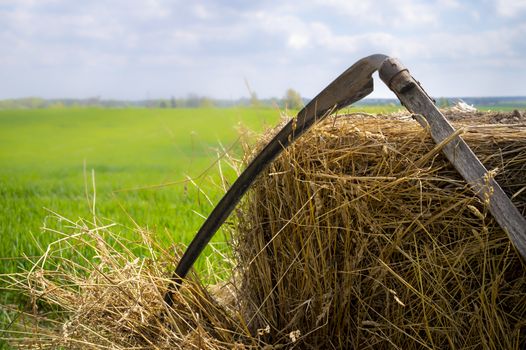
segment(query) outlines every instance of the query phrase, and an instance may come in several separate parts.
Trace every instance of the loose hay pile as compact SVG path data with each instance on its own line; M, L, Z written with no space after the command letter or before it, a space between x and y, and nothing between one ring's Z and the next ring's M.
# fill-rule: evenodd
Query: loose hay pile
M13 322L0 339L9 334L7 340L14 348L38 349L230 349L238 343L258 346L258 339L249 334L238 313L231 305L232 294L226 284L219 289L223 296L221 303L192 275L174 299L174 306L168 310L162 299L169 283L167 266L171 266L178 252L165 250L154 242L148 232L139 230L140 240L128 241L115 235L111 228L115 225L103 225L99 222L73 222L61 217L56 217L69 227L65 238L55 242L35 264L32 270L18 275L0 276L0 282L10 285L10 289L22 291L28 298L28 310L14 310L4 306L3 311L7 311L13 318ZM75 253L72 257L64 258L65 251Z
M233 247L237 265L231 283L206 288L193 276L177 296L174 308L167 313L161 301L170 277L174 252L161 249L142 231L142 251L138 256L135 242L122 242L108 227L82 222L68 222L72 236L57 243L28 273L1 278L12 287L29 295L33 308L22 314L8 331L17 347L33 348L116 349L183 349L278 348L465 348L526 349L526 269L504 233L427 136L426 132L408 116L351 115L331 118L302 137L261 176L243 203ZM497 180L526 216L526 121L521 114L506 119L514 124L486 124L500 120L488 115L463 117L455 126L465 129L463 136L486 166L494 171ZM97 258L88 263L79 252L75 261L62 259L64 249L79 251L82 247L91 249Z

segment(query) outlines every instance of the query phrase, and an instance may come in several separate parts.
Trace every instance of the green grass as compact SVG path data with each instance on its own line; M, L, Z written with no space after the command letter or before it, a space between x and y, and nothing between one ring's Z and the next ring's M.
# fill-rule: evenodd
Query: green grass
M192 184L173 184L183 180L186 176L197 177L213 164L222 145L228 149L240 137L236 126L240 123L251 129L262 130L265 125L274 125L279 119L279 111L268 109L115 109L45 109L32 110L0 111L0 237L0 273L14 271L19 263L8 258L39 254L36 242L44 246L57 237L47 233L42 233L42 225L55 227L61 223L53 223L47 208L73 220L91 217L91 201L87 199L86 184L91 198L92 194L92 169L95 175L97 216L122 224L118 228L124 236L130 234L135 223L157 233L160 240L169 244L173 242L189 242L203 220L196 212L206 216L212 207ZM217 165L196 181L213 202L217 201L223 192L219 184ZM223 166L227 179L233 179L236 175ZM239 150L234 144L234 151Z
M516 110L524 110L524 107L518 107L511 105L513 106L476 106L477 108L478 109L482 111L489 111L510 112Z

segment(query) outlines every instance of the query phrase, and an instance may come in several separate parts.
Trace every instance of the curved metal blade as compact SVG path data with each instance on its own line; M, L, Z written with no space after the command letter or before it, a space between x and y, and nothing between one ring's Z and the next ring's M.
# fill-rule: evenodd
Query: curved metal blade
M256 178L288 145L294 141L306 131L315 123L325 118L331 112L351 104L370 94L373 90L373 83L372 74L379 69L384 61L388 56L380 54L376 54L361 59L344 72L323 90L298 113L296 118L285 125L278 133L251 162L229 189L205 221L183 255L173 275L171 289L177 289L198 257L215 233L232 211L243 195ZM168 305L172 305L173 301L170 290L165 296L165 301Z

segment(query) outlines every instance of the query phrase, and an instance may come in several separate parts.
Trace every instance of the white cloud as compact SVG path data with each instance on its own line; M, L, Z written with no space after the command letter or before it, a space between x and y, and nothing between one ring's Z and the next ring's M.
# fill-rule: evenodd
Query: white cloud
M339 12L345 13L347 15L355 18L360 17L367 19L367 15L371 18L373 18L377 12L374 7L372 1L350 0L313 0L314 4L320 7L327 6L331 7L335 9Z
M23 81L42 81L35 85L18 83L21 92L0 87L0 99L11 94L22 95L44 95L33 88L44 86L49 78L43 71L65 75L62 85L48 83L51 89L56 89L56 96L69 93L66 70L84 72L83 76L75 76L77 86L82 86L84 77L89 77L84 90L100 85L99 91L109 91L107 86L118 87L119 76L114 76L112 84L106 85L108 67L118 70L127 81L146 81L167 95L186 90L222 97L234 97L246 93L242 77L247 76L260 96L280 95L285 88L291 86L310 96L359 57L375 53L384 53L398 57L409 66L425 71L422 67L449 66L432 79L438 81L463 67L471 67L472 75L494 69L493 76L503 75L523 59L525 52L526 22L524 18L526 0L483 2L476 6L455 0L361 1L353 0L309 0L299 3L291 0L254 2L237 1L221 2L209 0L176 3L168 0L116 0L111 3L95 0L80 5L63 0L36 1L32 0L5 1L0 8L0 78L8 83L21 75L28 75ZM122 89L114 93L125 97L132 88L123 83ZM193 84L173 83L184 78ZM485 21L487 14L493 14L492 21Z
M460 4L458 0L438 0L437 2L440 7L442 7L452 9L457 9L462 7L461 2Z
M288 44L291 48L296 49L302 49L308 46L309 44L309 39L310 39L307 35L299 33L294 33L289 36L288 40Z
M199 18L204 20L209 19L213 17L212 13L202 4L196 4L193 8L193 10L196 16Z
M385 0L376 2L359 0L313 0L316 5L320 7L331 7L335 14L343 14L353 20L371 25L376 25L402 27L410 27L424 24L427 25L434 25L438 23L438 17L441 7L451 6L452 1L433 3L427 1L411 0L397 1L399 0Z
M526 0L497 0L495 5L497 10L498 14L505 17L517 17L526 11Z

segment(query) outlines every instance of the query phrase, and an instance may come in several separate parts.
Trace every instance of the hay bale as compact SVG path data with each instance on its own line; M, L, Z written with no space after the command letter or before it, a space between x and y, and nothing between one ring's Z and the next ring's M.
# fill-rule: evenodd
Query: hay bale
M240 298L246 320L252 330L269 329L265 339L269 344L293 339L300 347L322 348L457 348L480 347L496 349L526 348L526 267L512 247L506 235L494 221L483 202L474 196L463 180L435 147L427 132L409 117L352 115L331 118L304 136L281 156L259 179L247 197L241 214L235 250L238 256L240 274L243 279ZM497 180L513 200L522 214L526 216L526 124L509 117L515 124L480 125L493 120L487 113L481 116L465 117L455 127L464 129L463 137L487 167L493 169Z

